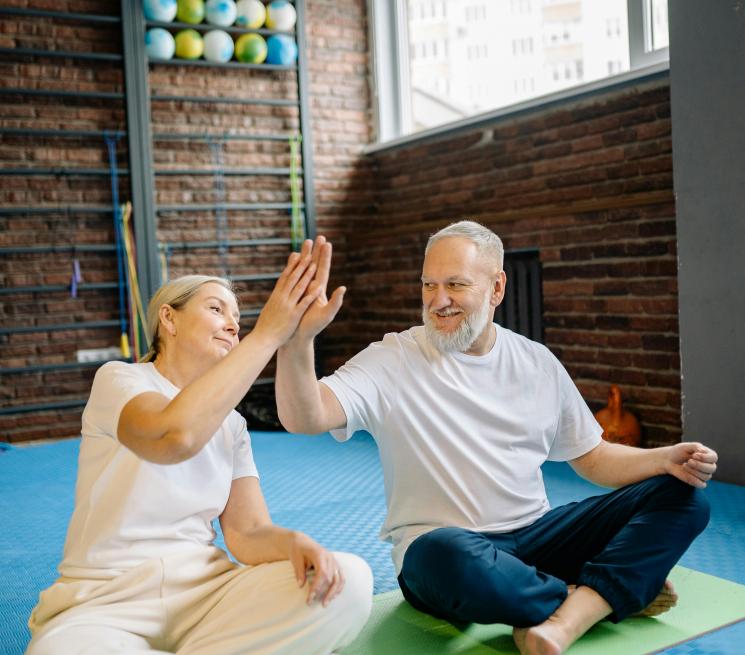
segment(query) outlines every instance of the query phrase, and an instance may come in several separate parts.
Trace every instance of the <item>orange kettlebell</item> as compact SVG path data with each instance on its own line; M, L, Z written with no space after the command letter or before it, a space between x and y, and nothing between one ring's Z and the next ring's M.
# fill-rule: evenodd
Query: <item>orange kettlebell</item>
M595 413L595 418L604 429L602 438L609 442L620 443L631 446L639 446L641 439L641 430L639 422L633 414L622 407L621 394L619 387L614 384L610 387L608 398L608 406Z

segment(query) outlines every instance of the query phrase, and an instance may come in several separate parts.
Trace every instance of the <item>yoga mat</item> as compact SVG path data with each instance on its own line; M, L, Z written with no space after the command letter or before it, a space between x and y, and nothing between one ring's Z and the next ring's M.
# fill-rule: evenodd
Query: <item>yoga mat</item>
M682 567L675 567L670 576L679 595L678 605L667 613L654 618L631 617L617 625L603 620L566 651L571 655L642 655L656 653L706 633L745 619L745 586ZM375 596L371 617L363 631L353 643L340 652L344 655L422 655L455 653L473 655L515 655L519 652L512 641L511 628L502 624L484 625L473 624L462 628L417 611L404 601L400 591L393 591Z

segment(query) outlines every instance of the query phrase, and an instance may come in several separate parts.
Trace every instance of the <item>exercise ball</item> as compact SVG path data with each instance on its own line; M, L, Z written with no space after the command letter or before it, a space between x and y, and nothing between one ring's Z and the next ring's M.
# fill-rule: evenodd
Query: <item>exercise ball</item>
M171 59L174 54L176 46L174 38L166 29L156 27L148 30L145 35L145 46L146 52L149 58L160 59Z
M234 0L207 0L205 8L206 21L211 24L223 27L231 26L235 21L237 13L236 5Z
M227 62L232 58L234 50L234 44L232 39L229 34L221 30L211 30L204 35L204 58L209 61L222 63Z
M249 34L244 34L235 42L235 55L238 60L245 63L262 63L266 59L267 53L267 43L261 35L251 33Z
M293 38L288 35L282 34L275 34L267 39L267 52L266 63L282 65L288 66L294 64L298 55L298 51L297 46Z
M266 25L268 28L283 31L291 31L295 25L297 16L295 8L286 0L273 0L267 7Z
M144 0L143 6L144 14L146 19L152 21L169 22L173 21L176 16L177 10L177 4L176 0Z
M260 28L264 24L266 17L266 9L264 4L258 0L239 0L236 5L237 13L235 24L244 28L256 29Z
M204 48L204 43L200 33L193 29L186 29L177 33L175 39L175 48L176 56L185 59L197 59L203 54Z
M178 0L177 5L177 17L179 21L192 24L196 24L200 23L204 20L205 12L204 0Z

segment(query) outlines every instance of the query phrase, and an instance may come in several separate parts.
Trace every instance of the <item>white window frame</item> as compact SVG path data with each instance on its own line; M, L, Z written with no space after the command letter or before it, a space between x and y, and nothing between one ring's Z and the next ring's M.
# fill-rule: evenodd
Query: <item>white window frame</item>
M365 152L373 152L434 136L456 131L530 108L585 94L669 70L669 48L651 50L650 0L627 0L630 64L630 71L585 84L580 85L418 132L411 133L412 113L410 92L408 22L406 6L408 0L367 0L369 32L369 41L372 45L372 72L373 112L376 142L365 148Z
M627 0L630 67L633 70L660 63L669 61L669 47L653 50L652 39L651 12L652 0Z

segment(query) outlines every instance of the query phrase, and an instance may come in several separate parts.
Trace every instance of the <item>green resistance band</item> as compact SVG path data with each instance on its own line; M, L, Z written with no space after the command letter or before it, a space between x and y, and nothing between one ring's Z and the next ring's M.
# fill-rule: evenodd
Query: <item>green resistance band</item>
M290 154L290 179L291 201L291 235L292 249L298 252L305 237L305 231L300 208L300 197L298 167L298 156L301 139L301 135L295 135L289 138Z

